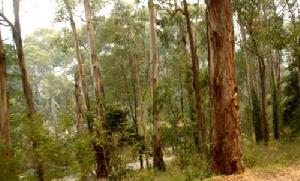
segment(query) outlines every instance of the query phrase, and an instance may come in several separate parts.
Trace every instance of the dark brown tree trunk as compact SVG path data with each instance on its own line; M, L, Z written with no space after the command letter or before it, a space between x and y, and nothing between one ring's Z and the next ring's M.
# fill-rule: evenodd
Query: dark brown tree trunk
M262 127L263 139L266 145L269 141L269 127L267 119L266 104L266 73L265 62L264 57L260 54L258 58L258 63L260 79L260 86L261 92L260 90L261 96L261 121Z
M11 145L10 126L9 112L8 105L8 87L6 69L6 65L5 52L3 42L1 35L1 31L0 34L0 143L4 143L6 145Z
M152 105L153 127L153 164L154 168L164 172L166 168L163 159L163 154L161 146L159 130L159 118L158 99L157 80L158 62L159 60L157 44L156 20L156 13L154 5L153 0L149 0L148 3L149 12L150 24L150 44L152 68L151 71L151 87Z
M208 11L208 30L209 50L210 54L209 58L210 66L210 77L212 96L212 110L211 121L212 127L211 164L211 168L215 173L222 174L231 174L241 172L244 170L241 159L242 159L241 140L241 133L238 106L238 96L235 75L235 60L232 13L231 0L210 0L207 5Z
M77 121L76 125L77 131L79 135L82 135L83 131L83 119L82 102L81 94L80 81L80 74L78 70L76 71L75 72L75 94L76 106L77 112L76 110Z
M97 57L96 38L96 33L93 24L92 20L93 14L91 8L91 4L90 0L84 0L84 5L85 15L87 23L87 30L90 53L91 66L93 81L94 92L96 100L96 106L97 120L99 121L99 125L105 125L104 104L104 95L100 69L98 55ZM101 180L108 180L109 176L109 150L108 146L104 145L100 145L94 141L93 146L96 153L96 167L97 178ZM103 133L105 134L100 136L105 137L106 141L108 141L108 133ZM96 130L97 136L99 136L99 130Z
M272 94L272 100L273 118L273 135L275 139L279 139L280 134L279 133L279 129L280 111L280 62L279 55L278 51L272 51L271 54L271 60L270 58L271 64L271 76Z
M202 107L202 101L200 89L199 76L199 61L197 55L196 49L194 43L193 33L192 30L190 17L188 7L186 0L183 1L184 5L184 12L186 19L186 25L189 38L190 47L190 51L192 59L193 82L193 86L195 95L196 111L196 116L198 128L197 131L197 150L200 154L205 152L205 141L206 137L205 132L205 124L204 115Z

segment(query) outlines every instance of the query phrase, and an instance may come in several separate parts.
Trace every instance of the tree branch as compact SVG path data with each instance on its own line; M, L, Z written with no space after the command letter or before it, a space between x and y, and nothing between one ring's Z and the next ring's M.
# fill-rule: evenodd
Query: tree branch
M5 21L13 30L14 28L14 26L12 22L1 12L0 13L0 17L4 18L3 19L3 21Z

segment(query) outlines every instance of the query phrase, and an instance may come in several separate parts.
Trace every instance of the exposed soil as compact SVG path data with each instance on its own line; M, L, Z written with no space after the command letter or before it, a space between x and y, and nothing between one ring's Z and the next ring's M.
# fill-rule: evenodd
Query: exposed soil
M298 162L298 163L291 166L285 167L279 168L281 169L268 170L258 169L260 170L252 169L247 169L244 173L236 175L226 176L216 176L211 179L214 181L300 181L300 162Z

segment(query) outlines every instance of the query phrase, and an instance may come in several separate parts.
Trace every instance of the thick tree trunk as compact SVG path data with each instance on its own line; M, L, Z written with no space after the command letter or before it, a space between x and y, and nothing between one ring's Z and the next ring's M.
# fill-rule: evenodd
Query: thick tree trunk
M212 126L211 167L215 173L226 174L231 174L243 171L242 158L239 113L238 108L237 89L235 77L235 67L233 26L231 0L210 0L207 5L208 11L208 30L209 50L210 54L209 58L210 66L210 77L212 96L212 109L211 121Z
M190 47L190 51L192 59L193 82L193 86L195 94L196 112L197 126L198 124L197 135L197 150L200 154L205 152L205 124L204 115L202 107L202 100L200 91L199 74L199 61L197 56L196 49L194 43L193 33L192 30L190 17L188 7L186 0L183 1L184 5L184 12L186 19L186 25L189 38Z
M94 92L96 99L96 104L97 120L100 121L100 125L104 125L105 123L104 108L104 95L100 69L98 55L97 57L96 40L96 36L92 20L92 16L93 16L91 8L91 4L90 0L84 0L84 5L85 15L87 23L87 29L90 52L91 67L93 80ZM98 145L98 143L94 142L93 147L96 153L96 167L97 178L103 180L108 180L109 176L109 150L108 146L104 145ZM106 134L100 136L105 136L107 142L108 140L108 133L104 133ZM96 130L97 134L99 133L99 130Z
M0 144L3 143L6 145L11 145L10 126L9 112L8 105L8 87L7 80L6 67L5 52L3 42L1 35L1 31L0 34Z
M156 13L154 5L153 0L149 0L148 3L149 12L150 24L150 43L152 68L151 71L151 87L152 105L153 127L153 167L161 171L165 171L166 168L163 159L163 154L161 146L159 130L159 114L158 103L157 76L159 56L158 55L157 42L156 21Z

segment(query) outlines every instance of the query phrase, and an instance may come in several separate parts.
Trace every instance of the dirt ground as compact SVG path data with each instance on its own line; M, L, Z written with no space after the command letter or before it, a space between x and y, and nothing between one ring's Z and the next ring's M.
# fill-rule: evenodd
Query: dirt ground
M300 162L298 162L298 163L291 166L285 167L280 168L280 169L269 170L257 169L259 170L253 169L246 169L244 173L243 174L227 176L216 176L211 179L211 180L216 181L300 181Z

